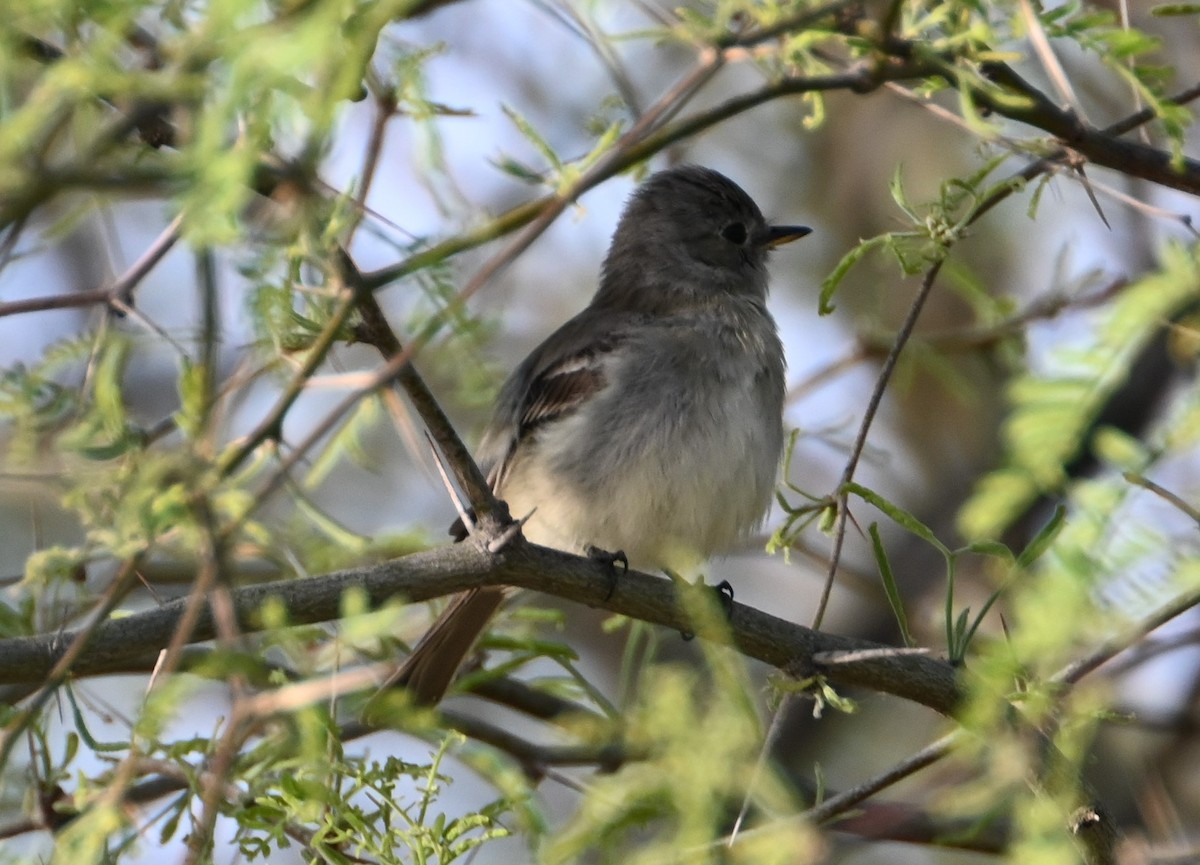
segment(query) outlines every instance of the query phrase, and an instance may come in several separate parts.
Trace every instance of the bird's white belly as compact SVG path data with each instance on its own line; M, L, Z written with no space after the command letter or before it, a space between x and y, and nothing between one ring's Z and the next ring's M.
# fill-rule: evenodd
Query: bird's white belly
M651 409L644 428L650 433L632 446L619 436L578 435L572 426L597 424L592 412L584 411L561 421L563 428L542 445L545 459L523 460L515 464L505 486L514 492L507 498L515 517L533 513L524 530L533 542L580 553L589 546L626 553L634 567L690 572L711 555L727 550L760 522L769 503L779 449L779 432L768 424L746 422L763 410L752 388L728 388L701 404L663 404ZM548 468L564 461L589 464L595 471L584 483L567 483L562 472ZM586 458L580 453L554 453L554 442L573 447L581 440L590 440L595 452Z

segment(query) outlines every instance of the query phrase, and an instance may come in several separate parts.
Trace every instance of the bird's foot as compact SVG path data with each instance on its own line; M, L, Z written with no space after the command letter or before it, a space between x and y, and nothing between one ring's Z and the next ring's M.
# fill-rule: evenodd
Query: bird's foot
M709 587L704 581L703 576L698 576L694 582L689 582L676 572L664 568L664 570L668 577L682 590L690 591L705 590L710 590L716 593L716 600L724 614L726 621L730 620L732 616L734 597L734 589L727 579ZM695 632L684 630L679 633L686 642L695 638Z
M588 558L603 565L608 569L609 585L603 600L607 601L613 596L619 577L618 564L624 572L628 572L629 564L626 554L622 551L608 551L592 545L587 545L584 550Z

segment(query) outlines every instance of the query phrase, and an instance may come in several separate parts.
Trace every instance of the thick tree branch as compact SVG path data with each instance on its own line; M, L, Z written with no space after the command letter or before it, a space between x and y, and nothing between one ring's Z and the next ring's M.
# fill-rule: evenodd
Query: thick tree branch
M1129 124L1123 120L1106 129L1091 127L1070 110L1060 108L1005 64L987 64L983 69L987 76L1010 91L1020 95L1022 99L998 98L985 89L973 94L981 104L1003 116L1035 127L1052 135L1065 147L1086 158L1088 162L1134 177L1200 196L1200 161L1183 157L1176 162L1168 151L1148 146L1137 141L1120 137L1118 130L1123 130ZM1193 95L1194 87L1186 93Z
M342 594L351 588L364 591L373 605L397 596L418 602L479 586L504 584L531 589L677 630L695 630L704 638L735 645L741 653L798 676L822 675L835 685L863 687L914 701L948 715L962 696L954 667L927 655L891 652L879 644L813 631L741 604L734 604L728 627L708 627L690 620L671 581L633 571L622 575L611 595L609 569L588 559L533 545L518 538L498 554L489 554L470 541L420 553L378 565L335 572L324 576L245 587L232 593L239 628L248 633L264 628L258 613L269 598L283 604L292 625L335 620L340 615ZM74 675L95 675L127 668L130 659L167 646L188 602L182 598L149 611L105 622L94 629L87 653L72 666ZM42 681L76 637L69 632L0 641L0 682L11 684ZM192 641L210 640L216 635L211 609L206 604L192 632ZM846 653L867 650L859 660L848 660ZM824 664L818 656L837 660Z

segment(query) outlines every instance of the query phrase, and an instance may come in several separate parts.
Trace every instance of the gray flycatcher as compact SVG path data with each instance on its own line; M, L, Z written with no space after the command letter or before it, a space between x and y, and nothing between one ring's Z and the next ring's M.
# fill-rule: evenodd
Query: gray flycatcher
M634 567L688 572L717 552L727 551L761 523L770 504L783 443L784 351L766 304L768 251L809 233L807 226L769 226L757 206L740 187L714 170L686 165L654 174L634 192L620 219L592 302L536 348L505 382L477 456L496 493L517 517L531 514L522 531L531 542L575 553L623 552ZM461 663L509 590L492 586L458 594L388 684L407 687L416 703L433 705L443 697Z

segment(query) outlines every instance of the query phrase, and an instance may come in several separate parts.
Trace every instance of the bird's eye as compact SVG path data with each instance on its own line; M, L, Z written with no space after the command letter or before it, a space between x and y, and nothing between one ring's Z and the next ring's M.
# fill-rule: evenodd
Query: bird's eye
M724 227L720 232L722 237L734 244L740 246L746 242L748 235L746 226L740 222L733 222Z

